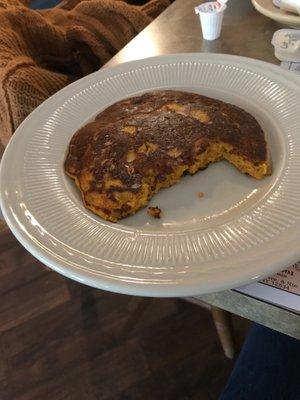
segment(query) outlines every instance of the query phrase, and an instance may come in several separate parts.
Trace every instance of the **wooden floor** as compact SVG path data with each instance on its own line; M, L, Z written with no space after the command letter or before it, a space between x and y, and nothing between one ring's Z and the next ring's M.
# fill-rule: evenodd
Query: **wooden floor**
M47 270L18 244L12 236L1 237L0 247L0 400L7 400L109 400L114 399L161 400L217 400L234 363L224 357L208 310L178 299L149 299L113 294L88 288ZM233 323L237 338L240 343L250 323L235 317Z

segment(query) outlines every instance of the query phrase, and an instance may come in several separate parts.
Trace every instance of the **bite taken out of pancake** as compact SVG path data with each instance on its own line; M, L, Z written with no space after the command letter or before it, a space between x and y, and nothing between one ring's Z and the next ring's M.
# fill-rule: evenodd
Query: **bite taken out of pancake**
M122 218L135 213L146 204L161 188L165 188L177 183L184 174L193 174L214 162L225 159L232 163L238 170L260 180L271 173L271 166L268 148L263 130L253 116L236 106L214 99L191 93L176 91L156 91L120 101L107 108L92 121L77 131L71 139L64 167L66 172L75 182L81 193L85 206L99 216L114 223Z

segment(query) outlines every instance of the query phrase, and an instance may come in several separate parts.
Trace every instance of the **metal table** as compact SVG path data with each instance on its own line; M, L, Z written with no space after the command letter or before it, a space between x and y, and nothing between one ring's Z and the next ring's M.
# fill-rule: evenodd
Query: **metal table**
M234 54L258 59L279 65L279 61L275 58L271 39L275 30L280 29L280 25L261 15L253 7L250 0L230 0L224 18L221 37L217 40L211 42L203 40L198 17L194 14L194 7L199 4L202 0L177 0L162 13L162 14L128 44L114 57L105 66L112 66L124 62L164 54L186 52L208 52ZM198 299L212 305L244 317L294 337L300 339L300 317L296 313L231 290L197 297L193 301Z

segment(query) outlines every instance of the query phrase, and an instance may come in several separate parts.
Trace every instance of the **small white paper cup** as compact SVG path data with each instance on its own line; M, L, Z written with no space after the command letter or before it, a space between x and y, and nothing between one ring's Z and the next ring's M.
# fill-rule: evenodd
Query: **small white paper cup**
M224 12L226 8L226 5L223 5L222 10L219 12L216 6L216 2L206 2L195 8L196 13L199 14L203 37L206 40L214 40L220 37L223 19Z

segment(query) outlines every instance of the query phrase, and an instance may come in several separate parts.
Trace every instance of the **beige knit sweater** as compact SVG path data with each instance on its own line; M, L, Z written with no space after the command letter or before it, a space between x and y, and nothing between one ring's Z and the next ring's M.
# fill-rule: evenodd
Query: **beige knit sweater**
M152 0L144 6L132 6L123 1L113 0L69 0L62 2L66 8L59 7L45 11L39 11L32 10L25 6L26 0L8 0L0 0L0 137L3 147L7 144L14 131L27 115L42 102L54 93L71 82L98 69L105 63L152 20L157 15L169 4L169 0Z
M169 4L169 0L151 0L144 6L140 7L129 5L125 2L117 0L65 0L60 3L64 6L50 10L37 12L28 8L29 0L0 0L0 160L4 149L14 131L32 110L54 93L73 81L100 68L106 62L140 31ZM7 247L7 241L14 240L6 225L0 218L0 250Z

